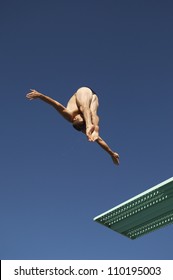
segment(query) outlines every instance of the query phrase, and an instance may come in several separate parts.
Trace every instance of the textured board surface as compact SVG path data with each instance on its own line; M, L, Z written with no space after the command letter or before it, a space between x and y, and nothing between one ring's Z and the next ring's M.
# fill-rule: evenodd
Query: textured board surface
M169 179L128 200L94 218L94 222L95 221L125 236L131 239L135 239L150 232L172 223L173 223L173 177Z

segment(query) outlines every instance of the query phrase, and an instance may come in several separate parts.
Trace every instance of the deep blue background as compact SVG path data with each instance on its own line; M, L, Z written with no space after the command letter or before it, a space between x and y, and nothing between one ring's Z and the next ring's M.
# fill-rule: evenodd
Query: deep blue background
M0 219L1 223L0 238L0 259L173 259L173 225L166 227L134 241L128 239L92 221L94 217L139 193L171 177L173 169L173 132L172 127L173 109L173 2L168 0L72 0L43 0L17 1L8 0L1 2L0 13L0 98L1 103L0 120ZM89 143L84 135L77 132L52 108L39 100L29 101L24 97L31 87L50 96L65 105L72 94L80 87L86 85L91 86L99 95L100 134L112 148L120 154L120 166L116 167L109 156L95 143Z

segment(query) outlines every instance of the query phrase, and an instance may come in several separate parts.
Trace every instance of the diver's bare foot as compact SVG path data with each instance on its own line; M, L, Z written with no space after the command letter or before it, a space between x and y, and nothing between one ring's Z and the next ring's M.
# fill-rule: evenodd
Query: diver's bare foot
M95 131L92 133L92 140L93 142L97 140L99 137L99 133Z
M94 142L95 141L99 138L99 126L95 126L94 130L92 134L92 138Z
M111 156L112 160L113 160L114 164L119 165L119 155L118 154L114 152Z
M92 136L92 132L93 133L95 128L94 125L90 125L92 126L86 129L86 133L88 140L93 142L94 140Z

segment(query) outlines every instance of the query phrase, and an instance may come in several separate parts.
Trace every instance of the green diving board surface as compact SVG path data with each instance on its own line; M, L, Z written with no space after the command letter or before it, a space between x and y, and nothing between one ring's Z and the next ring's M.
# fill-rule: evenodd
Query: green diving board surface
M94 218L94 222L95 221L125 236L131 239L135 239L146 234L169 224L173 223L173 177L153 187L130 199L109 210Z

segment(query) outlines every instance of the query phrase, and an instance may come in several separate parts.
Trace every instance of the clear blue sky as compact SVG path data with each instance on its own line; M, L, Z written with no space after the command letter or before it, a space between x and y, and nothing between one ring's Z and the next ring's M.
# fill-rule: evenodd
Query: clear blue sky
M0 143L0 164L1 168L0 185L0 259L173 259L173 224L134 241L128 239L94 222L93 218L124 201L173 176L173 133L172 129L173 109L173 2L169 0L72 0L46 0L15 1L9 0L1 2L0 17L0 33L1 37L0 52L0 95L1 99L0 122L1 132ZM74 130L53 108L39 100L29 101L24 97L31 87L50 96L65 105L72 94L80 87L86 85L92 87L98 94L100 102L99 112L100 120L100 134L112 148L120 154L120 167L113 165L110 157L95 143L89 143L85 136Z

